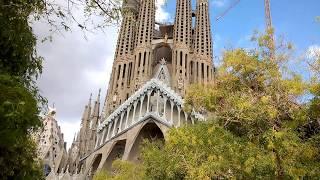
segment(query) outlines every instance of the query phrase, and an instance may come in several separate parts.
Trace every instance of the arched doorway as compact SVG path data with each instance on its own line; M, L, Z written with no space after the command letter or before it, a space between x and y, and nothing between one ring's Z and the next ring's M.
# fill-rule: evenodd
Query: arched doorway
M166 58L165 59L167 63L167 64L171 64L172 62L172 51L169 45L165 43L160 43L162 44L157 45L154 50L154 62L156 66L159 62L160 62L162 58Z
M44 167L44 172L45 176L48 176L49 175L51 171L51 167L47 164L45 164Z
M122 159L123 155L125 150L126 140L119 140L121 141L117 141L117 142L113 147L107 158L105 162L104 161L103 169L110 171L111 171L112 167L112 164L114 160L118 159Z
M155 122L151 121L144 125L144 126L140 131L135 140L133 144L130 152L128 158L129 161L138 162L140 162L140 158L141 146L144 141L144 140L148 140L152 142L159 140L164 142L164 136L161 130L156 124Z
M96 172L98 168L102 158L102 154L100 153L99 155L98 153L94 159L93 163L92 164L90 177L91 176Z

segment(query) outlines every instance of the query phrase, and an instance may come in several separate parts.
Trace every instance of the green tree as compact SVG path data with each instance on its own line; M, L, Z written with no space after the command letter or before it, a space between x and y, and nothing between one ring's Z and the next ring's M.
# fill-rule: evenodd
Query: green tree
M37 76L41 73L42 65L41 67L42 58L37 55L35 47L36 43L36 39L28 22L31 14L41 12L45 7L44 2L39 0L31 2L22 0L0 1L0 93L0 137L0 166L1 170L0 175L1 179L40 179L42 176L40 165L36 155L36 146L31 137L30 133L42 125L38 115L40 111L39 103L44 102L39 93L34 81Z
M38 114L39 112L36 99L32 93L16 79L6 75L0 75L0 117L1 121L0 126L0 169L1 167L0 175L1 179L40 179L42 176L39 160L38 162L36 152L36 146L31 137L30 132L41 125Z
M143 164L146 170L146 176L150 179L217 179L221 178L232 179L276 179L278 176L277 171L278 167L276 157L274 156L273 149L279 150L281 155L281 160L283 168L283 178L294 179L301 177L318 177L320 173L316 171L319 165L315 159L316 155L314 147L308 144L302 143L301 140L295 138L290 133L282 132L277 132L272 135L266 135L266 139L275 137L272 141L275 144L267 144L272 140L266 140L265 147L249 140L236 135L217 124L213 122L206 123L208 124L203 123L171 130L165 145L161 148L153 144L144 147L143 156Z
M130 179L131 180L141 180L146 179L144 167L141 165L126 161L119 160L115 160L112 164L112 171L110 172L103 170L102 170L95 174L94 178L92 179L97 180L107 180L105 179L112 180L126 180Z
M307 62L310 68L312 75L311 82L310 80L309 87L309 93L312 98L305 108L306 114L307 114L308 122L301 129L301 133L304 138L309 140L312 142L320 149L320 51L315 47L316 48L311 48L307 53Z

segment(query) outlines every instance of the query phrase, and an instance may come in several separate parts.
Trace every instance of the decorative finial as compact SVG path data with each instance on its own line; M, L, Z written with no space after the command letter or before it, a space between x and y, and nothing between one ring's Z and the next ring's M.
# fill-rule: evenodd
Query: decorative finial
M92 97L92 93L90 93L89 104L91 104Z
M48 106L50 107L48 107L49 109L48 115L52 116L53 118L55 116L56 112L56 108L54 108L54 104L53 103L53 107Z
M82 174L84 173L84 169L83 166L81 166L80 171L81 175Z
M66 169L66 173L69 173L69 165L67 165Z
M164 57L162 59L161 57L160 63L161 65L165 65L166 63L166 61Z
M97 101L100 101L101 89L100 87L99 89Z

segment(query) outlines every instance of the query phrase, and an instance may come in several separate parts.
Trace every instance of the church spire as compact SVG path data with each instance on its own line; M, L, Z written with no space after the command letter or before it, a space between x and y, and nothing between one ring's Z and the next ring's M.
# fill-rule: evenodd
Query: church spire
M210 23L209 8L209 1L207 0L197 0L196 7L196 22L194 40L194 57L197 61L195 66L194 67L193 80L194 82L205 83L211 82L213 79L213 63L212 40Z
M149 79L152 73L151 69L152 59L152 40L154 35L155 17L155 0L140 0L140 6L137 25L135 45L134 62L134 73L132 77L132 80L134 87L132 87L135 92L142 84Z
M91 117L92 123L91 121L92 125L92 128L95 129L96 129L96 128L98 121L100 110L100 99L101 89L99 89L99 92L96 100L94 105Z
M84 125L85 127L87 123L86 123L88 120L90 116L91 112L91 106L92 94L91 92L90 97L88 101L88 103L89 104L85 105L85 110L84 108L83 114L81 120L82 128Z
M126 97L129 92L130 94L130 85L132 77L133 72L133 54L135 39L136 28L137 4L138 4L137 0L127 0L123 2L122 9L122 17L123 17L119 34L116 48L115 57L113 65L113 69L109 83L108 91L106 96L106 100L104 109L104 113L109 114L120 104L125 100L123 97Z
M174 89L182 95L184 94L184 90L186 86L189 81L189 74L190 68L188 64L191 62L190 54L192 27L192 15L191 4L190 0L177 0L176 7L176 15L174 24L173 45L173 51L172 55L173 63L173 75L172 82Z
M89 130L90 119L91 111L91 104L92 94L90 94L90 97L88 103L85 107L81 121L80 136L80 155L83 156L85 152L86 146L86 144L87 138L86 138L88 130Z
M177 0L176 5L176 14L174 24L174 30L173 39L176 45L180 44L181 46L185 46L185 48L189 48L191 45L191 38L192 22L192 18L191 1L189 0Z

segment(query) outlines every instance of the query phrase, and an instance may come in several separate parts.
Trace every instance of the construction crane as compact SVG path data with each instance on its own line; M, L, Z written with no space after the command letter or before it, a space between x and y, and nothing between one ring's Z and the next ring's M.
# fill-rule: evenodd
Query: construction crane
M269 36L269 41L267 42L267 46L270 51L270 58L271 60L275 60L275 43L274 36L271 13L270 4L270 0L264 0L265 14L266 32L270 37ZM227 9L217 16L216 16L215 20L218 21L221 19L232 9L241 1L239 0L235 0Z
M232 9L241 1L239 0L234 1L225 11L223 11L220 15L216 16L215 20L218 21L222 18Z
M265 11L265 15L266 27L268 29L272 29L272 20L271 15L270 4L270 0L264 0Z
M264 0L265 11L265 15L266 31L267 35L269 35L269 42L267 42L267 47L269 48L270 52L270 60L274 61L275 59L275 47L274 34L273 30L274 31L272 24L272 20L270 6L270 0Z

